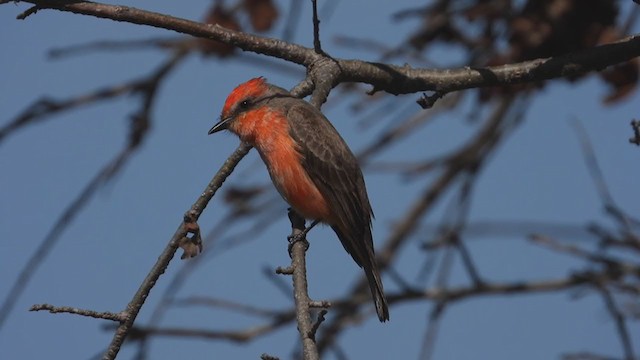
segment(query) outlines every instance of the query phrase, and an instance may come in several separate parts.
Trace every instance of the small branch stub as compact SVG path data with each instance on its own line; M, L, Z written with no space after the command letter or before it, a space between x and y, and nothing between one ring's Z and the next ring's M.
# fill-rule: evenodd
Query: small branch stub
M290 267L277 267L276 270L275 270L277 274L284 275L292 275L293 273L293 268L289 266Z
M59 313L66 313L79 315L89 317L114 321L122 323L126 320L126 313L122 312L121 313L101 312L96 311L65 306L55 306L48 304L37 304L30 307L29 311L47 311L54 314Z
M421 107L423 109L429 109L433 107L435 105L436 101L443 97L445 93L437 91L430 95L425 94L427 93L423 93L422 97L416 101Z
M260 356L260 359L263 360L281 360L278 357L274 356L265 353Z

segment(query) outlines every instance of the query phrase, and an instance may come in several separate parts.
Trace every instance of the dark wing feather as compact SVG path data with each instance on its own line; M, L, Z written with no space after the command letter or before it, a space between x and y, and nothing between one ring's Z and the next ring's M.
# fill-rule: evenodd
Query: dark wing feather
M317 110L309 104L304 103L292 106L288 111L287 116L291 122L290 131L291 135L300 147L303 158L303 166L328 203L330 208L336 219L331 225L339 229L339 234L345 248L360 266L365 265L366 259L373 255L373 247L370 228L372 211L366 192L363 176L355 157L344 141L329 121Z
M337 131L321 112L306 102L297 102L287 108L287 117L290 122L290 134L299 146L303 157L303 166L327 202L334 217L331 226L338 236L343 246L359 266L363 268L366 274L380 321L385 321L389 319L388 306L385 298L382 284L375 260L371 230L371 219L373 214L366 191L364 179L356 158Z

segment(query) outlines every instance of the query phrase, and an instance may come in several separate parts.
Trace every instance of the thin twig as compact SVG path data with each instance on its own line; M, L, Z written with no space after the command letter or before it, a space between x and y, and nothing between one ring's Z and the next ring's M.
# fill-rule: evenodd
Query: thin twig
M47 55L51 58L57 58L68 57L74 55L82 55L94 52L102 51L114 53L118 51L134 50L138 51L149 48L172 49L185 47L185 39L178 37L156 37L156 38L125 40L115 41L111 40L95 41L58 48L50 49Z
M36 5L29 8L20 14L15 18L19 20L23 20L25 19L29 16L33 14L38 13L36 12L42 8L38 5Z
M625 318L621 311L618 308L612 295L605 286L600 286L598 287L608 311L615 322L618 333L623 349L625 356L625 360L636 360L634 353L632 340L627 327Z
M0 142L6 137L15 131L25 126L44 119L48 116L84 105L92 104L102 100L107 100L115 98L119 96L128 94L140 88L141 80L135 80L122 84L109 86L95 90L90 93L63 100L57 100L44 97L35 101L30 105L18 116L14 119L10 121L4 126L0 128Z
M282 267L277 267L274 272L274 268L265 266L262 270L263 275L270 281L275 288L288 298L290 297L292 291L292 287L290 283L284 280L283 276L275 276L278 275L292 275L292 271L283 271Z
M435 347L436 340L438 332L440 325L440 321L444 312L446 308L445 304L440 302L433 305L433 308L430 314L427 328L425 332L424 339L419 358L424 360L428 360L432 357Z
M272 317L279 314L277 311L260 308L251 305L243 304L233 301L208 297L202 297L194 296L183 299L171 301L173 306L203 306L226 309L240 313L261 317Z
M619 208L610 192L602 170L599 164L592 144L585 129L579 121L573 120L572 124L578 136L583 152L586 165L595 184L599 195L606 211L621 224L626 232L630 234L633 233L631 221L627 215Z
M237 331L216 330L204 329L169 327L164 328L156 327L132 327L131 332L132 339L143 340L153 336L160 337L158 336L180 338L200 338L210 340L224 340L239 343L243 343L264 335L268 334L290 322L295 315L291 312L275 319L271 322L260 326L253 326L245 330Z
M312 4L313 14L312 23L313 21L314 51L318 54L324 54L324 53L321 46L320 37L319 23L320 23L318 16L317 5L317 0L311 0Z
M555 251L566 253L592 262L599 263L603 265L618 268L623 268L627 271L632 271L636 268L633 264L624 262L622 259L618 259L605 255L592 253L570 244L564 244L550 237L539 234L533 234L528 238L535 243L543 245Z
M594 181L604 207L615 206L613 198L608 188L602 171L595 156L595 152L584 127L582 125L577 119L571 122L579 140L584 155L584 159L591 176Z
M67 313L90 317L99 319L112 320L110 321L122 322L126 320L126 314L122 313L100 312L96 311L65 306L55 306L48 304L37 304L30 307L29 311L48 311L53 314L58 313Z

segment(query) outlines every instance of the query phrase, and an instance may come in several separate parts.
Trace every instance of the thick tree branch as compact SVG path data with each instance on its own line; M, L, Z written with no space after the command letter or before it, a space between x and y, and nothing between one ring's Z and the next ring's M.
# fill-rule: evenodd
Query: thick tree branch
M499 86L541 81L556 78L573 77L627 61L640 55L640 35L634 35L614 43L599 46L574 53L553 57L499 66L473 68L469 67L448 70L430 69L416 69L406 66L398 66L354 60L335 59L340 71L339 82L360 82L374 85L373 91L385 91L392 94L406 94L427 91L435 91L443 93L472 88L492 86ZM232 44L244 50L275 57L308 67L316 61L323 58L312 49L274 39L252 35L227 29L217 25L209 25L161 14L123 6L110 5L84 1L32 1L25 1L36 5L38 9L53 9L114 20L161 28L198 37L206 38Z
M232 44L242 49L290 61L302 65L307 65L312 63L315 56L313 49L305 48L301 46L274 39L251 35L227 29L217 25L205 24L158 13L147 11L125 6L104 4L87 1L67 1L46 0L42 1L23 1L34 5L39 9L52 9L124 22L155 27L203 38L206 38Z
M364 63L358 60L339 60L339 64L343 71L342 81L347 81L368 83L374 85L374 91L385 91L395 95L428 91L434 91L442 93L472 88L510 85L535 82L557 78L574 77L593 71L599 71L609 66L627 61L640 56L640 35L634 35L614 43L602 45L574 53L498 66L480 67L467 67L459 69L444 70L430 69L415 69L408 67L400 67L377 63Z

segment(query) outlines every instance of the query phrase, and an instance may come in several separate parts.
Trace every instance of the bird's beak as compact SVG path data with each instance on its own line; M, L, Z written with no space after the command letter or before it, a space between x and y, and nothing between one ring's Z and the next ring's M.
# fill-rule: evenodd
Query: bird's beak
M230 121L232 120L232 117L228 117L222 119L211 128L208 133L210 135L216 132L227 129Z

